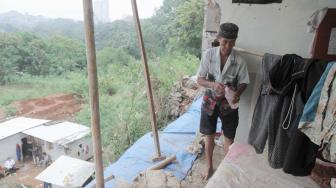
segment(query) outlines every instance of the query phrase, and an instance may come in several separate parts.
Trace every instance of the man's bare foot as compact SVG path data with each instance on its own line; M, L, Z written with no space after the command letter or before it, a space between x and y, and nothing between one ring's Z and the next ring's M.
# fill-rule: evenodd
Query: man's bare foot
M208 168L208 169L205 174L202 175L203 177L202 176L203 180L207 181L213 174L214 173L214 169L212 168Z

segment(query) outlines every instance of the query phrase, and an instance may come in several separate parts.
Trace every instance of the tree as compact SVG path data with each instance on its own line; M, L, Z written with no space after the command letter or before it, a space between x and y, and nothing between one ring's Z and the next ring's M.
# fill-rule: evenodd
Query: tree
M169 30L173 30L171 39L169 44L179 47L179 51L186 52L195 55L199 57L201 56L201 52L202 34L204 17L203 8L203 0L188 0L176 8L176 16L171 25Z
M118 48L106 47L98 52L97 55L97 59L98 63L102 66L105 66L113 63L116 64L127 66L129 63L131 59L131 56L122 49Z

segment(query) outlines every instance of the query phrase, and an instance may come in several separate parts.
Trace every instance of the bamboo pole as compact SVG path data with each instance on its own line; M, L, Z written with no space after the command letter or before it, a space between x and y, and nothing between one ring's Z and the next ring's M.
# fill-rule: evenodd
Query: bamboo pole
M176 160L176 155L174 155L170 157L165 159L165 160L162 161L149 168L149 170L159 170L165 167L169 164Z
M250 50L242 49L244 48L234 47L235 50L245 53L253 55L260 57L263 57L265 55L263 53Z
M95 167L96 183L96 187L100 188L104 188L103 166L102 157L101 137L100 128L99 104L98 83L96 61L95 45L94 32L93 11L92 4L92 0L83 0L84 21L85 29L86 44L87 64L88 68L89 88L90 101L91 111L91 127L93 139L94 159Z
M154 139L154 143L156 148L156 156L153 158L161 158L160 146L158 136L158 134L156 122L156 117L155 113L153 97L149 72L147 61L146 52L145 53L144 43L141 30L137 7L136 0L131 0L132 4L133 16L136 28L138 40L138 44L140 48L141 52L141 58L143 63L144 75L146 83L147 89L147 93L148 105L151 116L151 122L153 135Z

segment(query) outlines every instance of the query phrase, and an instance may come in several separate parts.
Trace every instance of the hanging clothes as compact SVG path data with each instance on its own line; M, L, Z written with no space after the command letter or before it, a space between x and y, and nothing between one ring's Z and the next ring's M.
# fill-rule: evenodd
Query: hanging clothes
M256 106L255 107L253 116L252 121L252 125L250 129L248 140L249 144L251 144L255 149L257 153L262 153L264 149L268 137L269 129L268 125L275 120L272 120L273 114L278 110L273 106L276 106L272 104L278 102L278 96L274 95L271 95L271 91L269 83L269 75L268 73L275 64L280 60L281 60L281 56L266 53L263 57L262 62L262 75L260 93L258 97Z
M263 73L268 75L269 83L263 81L262 88L268 88L268 92L265 94L261 93L257 102L253 116L251 130L249 136L249 143L255 147L257 152L261 153L263 151L267 138L268 140L268 160L271 167L276 168L282 168L292 132L298 124L300 115L304 105L301 98L301 93L300 86L302 85L302 81L304 77L305 63L304 59L294 54L285 55L279 60L270 64L274 64L271 69L266 70L267 66L264 65L270 62L265 61L273 59L268 58L268 54L265 54L263 61Z
M308 101L305 107L302 118L301 117L299 128L302 132L308 136L312 142L318 145L322 145L324 148L322 153L324 158L325 159L332 162L336 162L336 83L335 79L336 75L336 63L334 62L329 64L326 70L321 79L322 81L317 84L311 97ZM325 78L325 80L322 84L323 78ZM315 99L319 98L319 100Z
M290 174L297 176L306 176L310 174L315 165L315 161L319 145L313 143L307 136L297 129L295 129L290 141L287 151L283 167L283 171ZM308 99L313 98L313 101L319 101L319 95L316 100L316 92L314 88L320 83L324 82L322 74L326 71L327 62L314 59L308 61L307 67L305 71L305 76L302 84L301 91L301 95L303 103L306 104L305 107L306 109Z
M282 0L232 0L232 3L240 3L255 4L263 4L278 3L282 3Z

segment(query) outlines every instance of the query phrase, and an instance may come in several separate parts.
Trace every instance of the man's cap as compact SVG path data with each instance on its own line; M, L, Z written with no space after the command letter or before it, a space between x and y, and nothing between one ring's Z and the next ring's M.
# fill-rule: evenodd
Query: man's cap
M218 36L225 37L223 38L230 39L236 39L238 35L239 28L238 27L236 24L227 22L228 23L224 23L220 25L220 30L219 28Z

